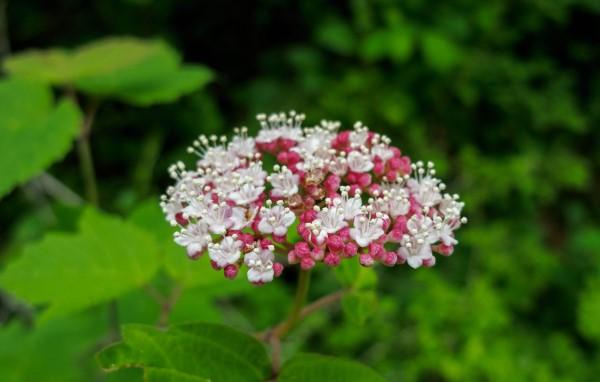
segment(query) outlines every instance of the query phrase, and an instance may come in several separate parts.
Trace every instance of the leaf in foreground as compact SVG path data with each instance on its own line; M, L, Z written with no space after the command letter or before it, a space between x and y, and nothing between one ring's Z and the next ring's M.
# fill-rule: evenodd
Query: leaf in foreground
M348 360L334 357L311 354L302 354L293 358L285 364L277 380L279 382L319 382L323 381L332 382L385 382L385 379L376 372L363 364Z
M98 360L105 371L113 371L125 368L140 368L144 370L145 381L159 381L186 382L210 380L212 382L262 382L268 379L270 372L270 363L263 345L252 337L222 325L202 323L175 325L166 332L151 326L141 325L125 325L122 331L123 341L105 349L98 354Z
M25 247L22 255L6 267L0 275L0 286L20 298L31 304L49 306L42 314L41 320L74 312L93 305L108 301L148 282L155 273L159 265L157 245L151 236L134 226L124 222L118 218L103 214L91 208L83 212L79 227L79 232L74 234L52 233L39 242Z
M54 162L62 158L70 149L73 140L77 134L81 120L81 115L77 107L70 101L64 100L54 106L51 92L46 86L19 80L0 80L0 149L0 197L7 193L16 186L39 174Z

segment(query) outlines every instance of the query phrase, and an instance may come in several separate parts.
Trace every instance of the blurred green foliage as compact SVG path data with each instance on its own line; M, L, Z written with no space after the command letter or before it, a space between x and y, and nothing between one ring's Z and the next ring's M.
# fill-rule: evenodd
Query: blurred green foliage
M83 93L82 105L95 94L107 98L98 112L92 138L102 205L106 211L127 217L129 228L152 239L165 262L152 281L152 288L168 294L177 282L182 293L169 319L171 323L199 320L228 324L247 331L259 331L279 321L287 311L295 275L262 288L227 282L209 269L206 259L191 263L169 241L169 227L161 223L156 197L167 186L166 166L184 155L184 148L198 133L229 133L232 126L250 123L255 113L293 109L305 111L311 124L318 118L340 119L345 127L358 120L387 135L412 158L433 160L450 188L463 196L470 223L457 234L460 244L452 258L440 259L434 269L377 268L377 304L366 297L308 318L283 346L286 359L298 350L359 359L382 373L389 381L593 381L600 370L600 149L600 28L600 2L593 0L529 1L486 1L361 0L326 2L282 1L217 2L120 0L85 3L74 0L42 2L10 1L6 9L7 35L0 43L3 56L33 48L57 48L44 66L35 68L29 58L5 60L5 70L25 77L40 76L61 95L67 82ZM0 329L0 379L4 381L86 381L100 377L91 357L106 333L105 307L96 306L27 327L31 312L19 301L6 295L0 308L0 318L9 323ZM0 201L1 263L23 262L44 235L74 235L83 208L61 192L43 176L24 184L25 179L40 173L28 170L29 151L7 162L2 156L0 191L23 184ZM130 84L120 76L89 82L73 77L90 69L74 60L82 46L109 35L129 35L153 39L155 48L168 46L155 39L167 41L188 62L204 65L190 74L173 48L166 48L164 78L159 78L159 60L153 60ZM75 154L66 152L52 137L31 148L44 165L66 156L47 171L76 191L84 190ZM117 297L121 322L155 324L162 311L141 289ZM325 268L313 275L312 299L328 293L352 280L352 270L343 271L339 280ZM45 113L30 116L37 126L61 110L46 94L28 102L44 101ZM14 90L15 104L2 104L0 124L10 119L9 107L25 107ZM107 377L109 381L130 381L140 375L125 373ZM11 147L5 131L0 128L0 147ZM378 307L365 318L362 309L348 310L366 305ZM121 62L120 54L105 62L113 69ZM203 91L191 92L213 78L213 82Z

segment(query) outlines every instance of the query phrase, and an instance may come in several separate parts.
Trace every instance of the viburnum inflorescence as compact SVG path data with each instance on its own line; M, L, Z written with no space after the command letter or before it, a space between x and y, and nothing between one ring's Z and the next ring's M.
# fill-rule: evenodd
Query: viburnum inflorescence
M356 257L362 266L371 266L378 262L390 267L406 263L412 268L431 267L437 262L434 253L449 256L457 242L453 232L467 221L460 213L464 205L456 194L444 193L446 186L437 178L433 163L411 162L397 147L391 146L389 137L372 132L360 122L355 123L353 130L339 131L341 123L323 120L318 126L303 128L304 115L293 112L257 116L261 128L256 138L249 137L245 127L235 129L234 138L201 135L188 150L199 157L194 169L188 170L181 161L169 168L170 174L176 182L162 197L161 206L169 223L180 228L174 235L175 243L185 247L190 258L195 259L207 252L213 268L223 271L226 278L235 278L241 268L246 268L248 280L257 284L269 282L282 273L286 259L289 265L298 264L304 270L310 269L320 262L332 267ZM265 164L269 158L273 164L268 169ZM287 235L293 229L299 235Z

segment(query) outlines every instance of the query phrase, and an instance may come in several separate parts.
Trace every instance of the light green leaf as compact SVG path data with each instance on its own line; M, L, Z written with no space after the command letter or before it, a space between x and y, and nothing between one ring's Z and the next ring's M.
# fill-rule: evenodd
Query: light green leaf
M155 273L159 265L157 244L152 237L140 229L117 218L103 214L91 208L83 212L79 227L79 232L74 234L52 233L39 242L25 247L22 255L6 267L0 275L0 286L20 298L34 305L48 305L48 309L42 313L41 320L74 312L99 303L108 301L148 282Z
M356 362L339 358L310 354L303 354L293 358L285 364L277 380L279 382L320 382L324 381L331 382L385 382L385 379L373 370L366 366Z
M348 24L340 20L336 20L335 19L323 23L317 30L316 38L320 44L341 55L349 55L354 50L355 40L352 30L349 28Z
M377 275L374 269L361 266L356 257L342 261L339 266L335 270L335 274L337 279L344 287L356 290L371 289L375 287L377 282Z
M344 296L342 299L342 308L349 320L359 325L364 325L368 318L371 317L377 308L377 297L374 291L352 291Z
M4 195L14 187L37 175L54 162L62 158L69 150L81 122L81 115L77 107L71 101L63 100L54 108L50 90L43 85L31 83L20 80L11 79L0 81L0 102L2 106L0 110L0 175L0 196Z
M180 66L181 58L175 50L163 42L156 40L147 40L130 37L113 37L89 43L71 51L57 49L28 51L14 56L6 61L5 68L12 75L60 86L72 86L81 91L98 96L112 97L138 105L147 105L172 101L183 95L199 89L212 79L212 71L202 66Z
M263 345L252 337L223 325L200 323L176 325L165 332L150 326L138 325L127 325L123 327L123 341L105 349L98 354L98 359L103 369L113 371L125 368L144 368L148 380L180 382L209 380L215 382L241 382L264 381L270 376L270 363Z
M114 92L114 96L125 101L141 106L145 106L157 103L161 103L172 102L181 96L192 92L202 87L211 81L214 73L205 67L197 65L188 65L182 67L178 70L163 74L138 86L134 86Z

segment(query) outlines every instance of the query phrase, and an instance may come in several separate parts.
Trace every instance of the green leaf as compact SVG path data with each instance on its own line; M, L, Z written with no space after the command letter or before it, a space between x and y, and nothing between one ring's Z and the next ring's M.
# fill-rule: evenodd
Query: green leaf
M89 208L83 213L79 226L79 232L74 234L52 233L39 242L25 247L22 256L7 266L0 275L0 286L20 298L32 304L50 306L43 313L41 319L68 314L96 304L108 301L148 282L155 273L159 265L158 251L156 243L152 237L138 228L119 219Z
M123 341L105 349L98 354L98 360L104 370L113 371L125 368L139 368L144 369L147 380L183 382L209 380L215 382L241 382L264 381L270 376L270 363L263 345L252 337L223 325L200 323L176 325L165 332L150 326L140 325L124 325L123 330Z
M175 71L169 72L157 77L142 84L114 92L114 96L127 102L141 106L145 106L157 103L164 103L174 101L181 96L192 92L203 87L213 79L213 73L205 67L197 65L187 65Z
M461 58L461 54L460 47L450 40L440 34L432 32L428 32L423 35L422 43L422 47L425 59L431 68L440 72L443 72L448 70L455 66Z
M348 24L342 21L333 19L324 23L316 30L316 38L320 44L341 55L348 55L352 53L355 43L355 39L352 31L349 27Z
M40 173L54 162L62 158L70 149L71 143L77 134L81 119L81 115L77 107L71 101L63 100L54 108L50 89L42 85L14 79L0 81L0 138L0 197L6 194L13 188Z
M98 96L112 97L137 105L147 105L172 101L183 95L199 89L212 79L212 71L202 66L180 66L181 58L175 50L163 42L156 40L147 40L130 37L113 37L89 43L71 51L57 49L28 51L14 56L6 61L4 67L12 75L60 86L72 86L81 91Z
M374 269L361 266L357 257L340 262L342 263L335 269L335 275L338 280L344 287L354 289L356 290L371 289L375 287L377 282L377 275Z
M368 318L373 315L377 308L377 296L375 292L371 291L352 291L344 296L341 301L343 310L350 321L359 325L364 325Z
M84 313L52 320L42 325L37 325L33 328L25 328L15 322L1 328L0 333L0 380L4 382L21 382L25 381L48 382L77 382L94 380L95 369L89 352L106 332L106 322L105 315L96 311Z
M323 381L332 382L385 382L385 379L373 370L366 366L356 362L339 358L310 354L303 354L293 358L284 365L280 374L277 380L279 382L319 382Z

